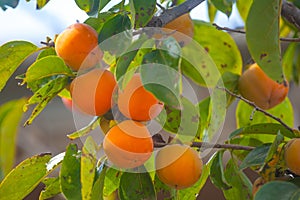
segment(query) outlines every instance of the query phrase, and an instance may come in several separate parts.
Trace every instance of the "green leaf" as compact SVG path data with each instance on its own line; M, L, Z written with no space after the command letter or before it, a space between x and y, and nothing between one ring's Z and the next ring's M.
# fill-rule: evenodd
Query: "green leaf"
M231 133L229 137L230 139L236 137L244 135L244 136L247 135L251 136L253 134L261 134L276 135L279 130L281 134L289 138L294 138L295 136L293 133L286 129L283 125L276 123L258 123L260 124L255 124L238 129Z
M214 61L221 74L225 72L230 72L234 74L241 74L242 68L242 58L239 50L234 40L228 33L218 30L213 26L209 23L201 21L194 21L194 29L195 31L194 38L209 54Z
M68 77L62 76L61 77L57 77L56 79L50 81L39 89L34 94L27 102L27 103L23 108L25 112L27 110L29 105L36 104L37 104L30 116L25 123L25 125L28 125L32 123L32 122L41 112L47 105L59 92L63 90L68 83Z
M248 167L256 166L260 166L260 165L264 164L266 158L268 154L268 152L271 146L271 144L264 144L262 145L257 147L248 154L242 162L240 166L239 165L239 169L244 169Z
M113 168L108 168L106 171L104 183L103 194L105 196L110 196L115 190L119 188L120 181L122 173L122 172L117 170Z
M276 81L281 82L283 81L283 76L281 58L281 53L279 37L279 23L281 8L281 0L254 0L251 7L247 17L246 26L246 38L249 50L254 60L270 78Z
M56 76L63 75L72 77L74 76L70 68L66 66L64 62L60 57L56 56L48 56L40 59L35 62L30 66L26 72L24 81L27 83L28 87L35 91L45 84L49 82L49 80L53 80Z
M62 162L61 170L59 175L61 188L62 192L67 199L72 199L77 200L75 199L81 200L81 192L80 171L80 163L81 158L76 145L74 144L70 144L67 148L65 156Z
M186 46L182 50L182 58L183 58L181 66L183 73L190 78L196 83L202 86L214 87L219 80L220 80L220 76L226 71L230 72L234 74L241 74L242 66L242 61L241 57L240 52L234 41L229 34L222 31L217 30L215 27L208 23L200 21L194 21L194 31L195 29L194 40L198 42L192 42ZM219 41L217 43L214 41Z
M108 168L106 166L102 166L101 171L99 175L94 184L92 189L91 200L102 200L103 198L104 185L105 181L106 172Z
M212 3L211 0L208 0L207 3L208 14L210 22L211 23L215 22L214 21L218 10L217 9Z
M0 184L0 199L18 200L22 199L28 195L51 171L48 171L46 167L47 162L51 159L51 154L47 153L31 157L27 159L22 162L11 171Z
M88 136L86 140L82 149L80 172L81 182L81 186L82 198L83 200L87 200L91 199L92 194L93 182L95 177L96 161L97 161L96 156L97 150L97 146L95 142L91 136Z
M262 145L263 143L263 142L255 138L251 137L247 137L243 136L244 137L239 137L231 139L230 140L230 144L236 144L246 146L257 147ZM236 155L239 160L244 160L245 158L249 153L249 151L241 150L236 150L232 152L235 156Z
M99 11L100 11L111 1L109 0L100 0L99 7Z
M243 20L246 21L250 8L252 4L253 0L238 0L237 2L236 0L236 5L240 15Z
M300 49L300 45L296 43L291 43L287 48L285 51L282 62L284 74L287 80L290 81L294 80L297 83L299 83L300 77L300 71L299 58L298 54Z
M23 61L30 55L34 52L37 51L37 46L29 42L25 41L14 41L3 44L0 48L0 67L1 65L0 74L0 93L6 84L6 83L11 76Z
M179 98L181 86L181 74L177 71L179 59L178 55L171 54L170 52L162 50L155 50L144 55L143 64L140 69L142 82L145 89L149 91L154 94L157 98L166 104L175 107L179 108ZM167 79L164 77L170 77Z
M223 168L223 158L224 150L220 151L219 151L213 156L210 171L210 179L213 184L217 187L223 190L226 190L231 188L231 187L226 181Z
M53 47L48 47L50 48L43 49L38 55L37 60L38 60L45 57L50 56L55 56L56 54L55 48Z
M6 10L8 6L12 8L16 8L19 2L19 0L1 0L0 2L0 6L4 12Z
M201 140L203 141L204 132L208 129L210 121L210 97L207 97L198 103L199 110L200 116L200 122L198 130L196 137L201 141Z
M265 123L278 123L277 121L267 116L262 113L257 111L253 114L254 108L242 101L239 101L236 111L237 127L244 127L249 126L254 124ZM293 127L294 120L293 116L294 116L293 112L293 108L289 99L287 97L282 103L273 108L268 110L269 113L279 118L289 126ZM252 120L249 118L252 117ZM277 133L276 131L275 134Z
M105 23L106 22L118 14L110 12L104 12L102 13L98 13L98 16L96 17L90 17L88 18L83 22L89 25L94 28L97 31L98 35L100 31Z
M41 9L51 0L37 0L36 7L36 9Z
M99 0L75 0L76 3L79 8L84 11L89 15L93 15L97 13L98 11L99 4Z
M19 124L21 120L23 115L23 111L22 108L27 100L25 98L21 98L23 99L14 100L7 102L4 104L0 106L0 172L1 176L0 177L0 181L6 176L13 167L14 166L16 151L16 142Z
M238 169L238 167L235 160L234 162L233 158L231 158L228 162L226 166L225 173L225 177L228 184L232 186L231 188L227 190L223 190L224 197L228 200L234 200L239 199L248 200L252 199L252 185L250 181L244 173Z
M211 162L209 162L205 165L203 165L202 169L202 173L200 179L191 187L185 189L179 190L178 196L180 200L189 200L194 199L198 196L199 192L203 187L205 184L210 173L210 168Z
M211 0L211 1L217 9L221 11L222 12L227 15L228 18L231 15L233 3L236 1L232 0Z
M280 144L284 141L284 137L283 136L280 132L281 131L278 131L276 136L272 144L273 145L271 145L266 158L265 161L268 162L271 160L272 160L272 159L274 155L277 151L279 147Z
M92 121L86 126L72 133L67 135L68 138L73 140L86 135L99 126L99 119L101 119L97 116L95 117L94 117Z
M156 195L153 183L149 174L150 173L134 173L124 172L121 177L119 191L119 196L120 200L139 200L141 199L156 200Z
M134 22L134 27L137 28L143 27L147 25L147 24L152 18L155 11L156 5L156 0L146 0L148 1L140 0L129 0L130 4L132 17L132 21Z
M123 54L117 59L115 75L116 75L116 79L118 82L122 79L123 79L126 74L129 71L134 71L134 69L140 66L142 62L143 58L146 53L150 52L154 45L154 40L150 40L146 37L142 37L137 40L133 42ZM118 86L122 89L123 85L124 85L124 81Z
M295 185L295 184L287 182L281 181L272 181L263 185L257 192L254 199L257 200L284 200L282 199L296 200L300 199L300 188Z
M39 199L40 200L48 199L55 196L56 195L61 193L59 177L49 177L44 179L43 182L45 185L44 191L43 189L40 194Z
M98 38L98 42L101 49L112 53L118 55L122 53L127 49L130 44L132 39L131 24L129 17L125 15L118 14L106 22L105 23L99 33Z
M234 93L237 93L238 89L238 85L239 79L240 76L231 72L225 71L222 76L222 80L226 89ZM227 106L229 106L235 99L236 98L226 92Z

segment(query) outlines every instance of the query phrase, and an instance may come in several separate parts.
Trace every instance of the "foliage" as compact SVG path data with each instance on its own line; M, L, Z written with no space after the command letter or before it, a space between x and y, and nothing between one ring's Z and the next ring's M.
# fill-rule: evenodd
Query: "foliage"
M300 132L293 128L294 118L293 107L288 97L278 105L267 111L260 109L239 96L238 86L239 78L248 63L243 63L240 51L230 34L217 29L212 23L217 13L222 11L229 17L235 4L245 22L247 44L252 58L272 80L282 83L286 79L290 85L299 83L300 72L298 43L290 43L286 52L280 52L282 26L288 27L283 30L296 37L299 31L280 16L282 2L279 0L238 0L236 4L231 0L207 0L210 23L194 19L193 24L194 35L192 41L183 47L171 34L162 36L160 32L148 27L149 23L164 10L193 0L182 1L128 0L111 6L107 11L103 11L109 0L75 0L78 7L87 13L86 23L97 31L100 47L104 54L103 60L98 67L104 65L113 72L120 89L124 88L135 71L140 72L142 81L146 89L164 104L164 110L154 119L168 135L167 139L158 133L152 136L155 147L159 148L170 142L188 144L198 150L218 148L206 163L203 163L202 176L191 188L176 190L161 182L155 173L154 155L143 165L133 169L125 170L112 167L106 157L99 153L103 151L102 145L96 142L91 133L101 128L103 133L125 118L115 106L107 113L102 116L94 116L86 126L66 136L71 140L79 138L85 140L82 149L70 142L64 153L54 156L50 154L41 154L28 158L13 168L14 163L16 136L23 112L31 112L23 126L31 125L53 98L57 96L70 98L69 84L81 71L72 71L56 53L50 40L47 46L39 47L28 41L10 41L0 46L0 92L4 88L22 62L35 53L39 53L36 59L27 69L25 73L17 76L27 88L33 92L30 98L10 101L0 106L0 199L24 199L40 182L46 185L40 195L40 199L47 199L59 194L68 199L114 199L117 195L120 200L133 199L156 199L159 194L167 198L188 199L195 199L209 177L216 187L222 190L226 199L299 199L300 184L295 177L300 176L289 171L283 159L283 148L287 141L300 136ZM236 127L224 144L214 145L214 138L218 137L219 131L222 127L228 107L233 106L234 100L239 100L236 110ZM253 197L252 184L244 172L246 168L256 171L266 182ZM198 87L206 88L210 95L200 100L189 84L191 82ZM19 1L0 0L0 7L5 10L9 7L16 8ZM37 10L47 6L48 1L37 1ZM52 171L59 168L59 174L53 178ZM224 162L224 154L229 155L229 160ZM287 176L293 176L293 180L286 181ZM163 5L156 6L157 2Z

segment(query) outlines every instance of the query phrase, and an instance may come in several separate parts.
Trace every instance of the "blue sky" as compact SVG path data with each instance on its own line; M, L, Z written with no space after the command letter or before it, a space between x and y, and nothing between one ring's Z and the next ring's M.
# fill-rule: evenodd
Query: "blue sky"
M76 5L74 0L51 0L42 10L36 10L35 7L36 1L25 2L25 0L21 0L16 9L9 8L5 11L0 10L0 22L1 26L0 37L0 45L8 41L15 40L27 40L39 46L40 41L44 41L47 36L53 38L55 34L59 33L68 26L74 23L78 20L82 22L88 17L85 12L81 11ZM224 14L219 13L217 16L216 21L219 25L229 27L242 26L243 24L242 20L238 17L236 9L234 7L233 13L229 20L227 18ZM205 1L203 3L190 12L193 19L199 19L207 21L208 20Z

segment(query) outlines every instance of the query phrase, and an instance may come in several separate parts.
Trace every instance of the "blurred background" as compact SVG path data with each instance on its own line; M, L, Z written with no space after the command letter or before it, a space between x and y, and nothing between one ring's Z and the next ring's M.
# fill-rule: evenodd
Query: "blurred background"
M8 8L6 11L0 10L0 22L1 26L0 37L0 45L12 40L27 40L39 46L41 41L46 41L46 37L54 38L54 35L59 33L67 27L77 21L82 22L88 17L85 12L79 9L73 0L51 0L45 7L40 10L36 10L36 1L27 2L23 0L19 4L16 9ZM67 144L71 142L65 135L72 132L76 129L72 113L64 107L60 98L55 98L37 118L31 125L24 128L20 126L18 137L17 155L16 164L28 157L45 152L50 152L54 155L64 151ZM12 78L0 94L0 104L10 100L25 96L29 97L32 93L23 86L18 86L18 81ZM223 13L218 13L215 21L218 25L233 28L243 27L244 25L234 6L232 15L228 18ZM235 128L235 103L229 107L224 128L219 139L220 143L224 141L227 137ZM300 88L292 84L289 96L295 109L295 127L299 126L300 103L300 98L299 94ZM223 195L208 181L204 188L200 193L198 199L224 199ZM245 36L241 34L231 34L242 53L244 63L246 63L250 58L245 42ZM193 19L200 19L205 21L209 21L206 7L206 1L190 12ZM25 61L19 69L15 72L14 77L25 72L26 68L33 62L33 58ZM38 191L41 187L25 199L38 199ZM252 181L258 176L249 170L246 170ZM120 1L112 1L104 8L107 9L112 5ZM199 93L207 91L197 87ZM80 145L82 141L72 141ZM28 117L25 113L24 120Z

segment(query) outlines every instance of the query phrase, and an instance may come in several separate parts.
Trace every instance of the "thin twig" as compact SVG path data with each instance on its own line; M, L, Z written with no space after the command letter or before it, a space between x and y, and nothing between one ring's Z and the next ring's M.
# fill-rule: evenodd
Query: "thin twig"
M232 96L233 96L243 101L249 105L253 107L254 107L254 109L275 120L285 127L288 130L292 132L293 132L293 129L290 127L279 118L264 110L257 106L254 102L250 101L249 100L245 98L240 95L236 94L232 92L226 88L220 88L218 89L222 89Z
M206 149L216 148L221 149L226 149L239 150L243 150L250 151L254 149L255 147L250 146L246 146L233 144L214 144L206 142L193 142L191 145L191 147L194 147ZM154 147L158 148L163 147L167 145L168 145L168 143L154 142Z
M215 26L217 30L222 30L230 32L241 33L241 34L245 34L247 33L243 30L233 29L226 27L222 27L218 25L215 23L213 23L213 26ZM280 38L279 37L280 41L291 42L300 42L300 38Z

